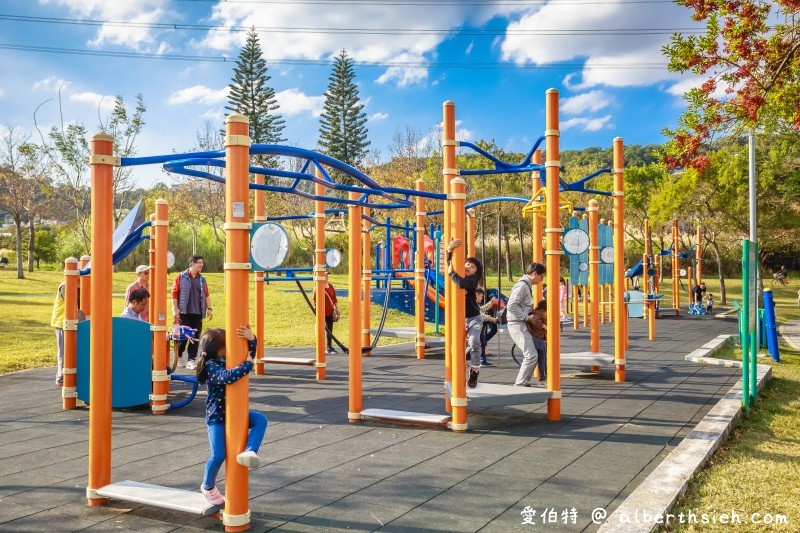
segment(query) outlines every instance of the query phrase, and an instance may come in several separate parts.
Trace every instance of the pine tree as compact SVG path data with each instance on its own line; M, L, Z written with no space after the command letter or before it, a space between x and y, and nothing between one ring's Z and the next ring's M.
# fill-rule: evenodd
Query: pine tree
M272 77L267 75L267 64L263 58L259 39L254 27L250 28L246 42L239 55L234 70L234 75L230 83L229 104L227 110L247 116L249 120L249 131L252 142L262 144L277 144L287 141L280 135L286 123L276 112L280 107L275 98L275 90L266 84Z
M319 144L322 151L328 155L355 167L361 164L366 154L366 150L370 143L367 139L368 133L366 126L367 119L360 102L358 89L354 81L355 73L352 59L348 57L346 51L342 50L341 54L335 58L332 72L329 78L329 84L325 94L324 109L321 120Z

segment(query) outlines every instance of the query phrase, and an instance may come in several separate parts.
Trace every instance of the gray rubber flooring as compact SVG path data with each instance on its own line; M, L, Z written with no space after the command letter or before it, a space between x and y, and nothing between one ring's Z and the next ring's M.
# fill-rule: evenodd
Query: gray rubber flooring
M271 366L266 376L251 379L251 406L266 413L270 423L260 455L266 464L250 473L251 531L308 531L595 531L590 515L594 508L612 512L738 379L737 369L685 363L684 356L721 333L736 334L736 321L690 316L657 321L658 341L647 341L646 320L630 319L631 338L626 383L615 384L611 367L598 376L563 367L562 420L547 422L545 405L487 410L469 415L470 432L459 435L446 430L347 422L347 363L344 354L329 356L327 381L317 383L310 367ZM222 530L221 521L117 501L98 509L85 505L88 462L88 409L61 411L60 390L53 385L54 368L0 376L0 531L161 531ZM198 491L208 451L202 395L189 406L155 418L146 410L115 410L113 417L113 481L134 480ZM414 360L410 343L382 348L364 360L364 407L439 413L444 411L442 351L431 351L425 361ZM500 356L489 357L496 366L483 368L481 381L511 384L517 372L507 335L501 335ZM562 336L563 351L588 351L588 330L566 327ZM613 354L611 323L603 326L602 350ZM271 349L270 355L307 355L311 350ZM494 340L489 350L498 352Z

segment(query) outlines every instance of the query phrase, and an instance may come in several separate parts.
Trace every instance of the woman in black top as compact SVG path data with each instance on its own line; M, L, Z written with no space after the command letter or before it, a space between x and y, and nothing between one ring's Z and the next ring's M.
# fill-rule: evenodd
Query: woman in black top
M470 355L470 364L469 377L467 383L470 388L474 388L477 384L481 363L481 352L480 335L482 327L482 320L480 314L480 308L477 302L475 291L482 278L483 271L481 262L475 257L467 258L465 264L465 274L463 278L455 272L452 265L452 250L462 245L462 240L452 239L447 248L447 260L449 277L458 287L465 290L467 342L467 350Z

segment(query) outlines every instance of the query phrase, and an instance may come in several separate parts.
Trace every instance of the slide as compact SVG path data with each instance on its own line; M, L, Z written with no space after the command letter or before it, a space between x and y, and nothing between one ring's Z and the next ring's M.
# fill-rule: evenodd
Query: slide
M426 268L426 277L429 277L427 287L427 299L433 302L438 302L439 307L442 309L446 308L443 294L444 286L443 276L439 273L441 291L437 298L435 287L435 281L431 282L431 278L435 279L433 276L432 270ZM413 278L413 273L399 272L395 274L396 278L403 279L413 286L415 282Z
M630 278L640 276L643 274L642 262L641 260L629 269L625 275L625 278Z

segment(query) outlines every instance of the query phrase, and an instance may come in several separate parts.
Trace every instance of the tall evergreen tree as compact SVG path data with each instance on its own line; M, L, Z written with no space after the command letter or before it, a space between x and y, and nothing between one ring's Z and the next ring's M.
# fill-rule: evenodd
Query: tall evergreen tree
M328 155L357 168L363 161L370 143L367 139L368 133L366 126L367 118L363 111L364 105L360 103L359 92L355 82L355 73L352 59L348 57L346 51L342 50L341 54L335 58L332 73L329 78L329 84L325 94L324 109L321 120L319 144L322 151Z
M272 78L266 74L268 69L266 62L263 58L259 39L254 27L251 27L245 44L238 57L231 82L227 110L247 116L249 120L249 132L253 143L282 143L287 140L280 134L286 125L280 114L276 113L280 106L275 98L275 90L266 83Z

